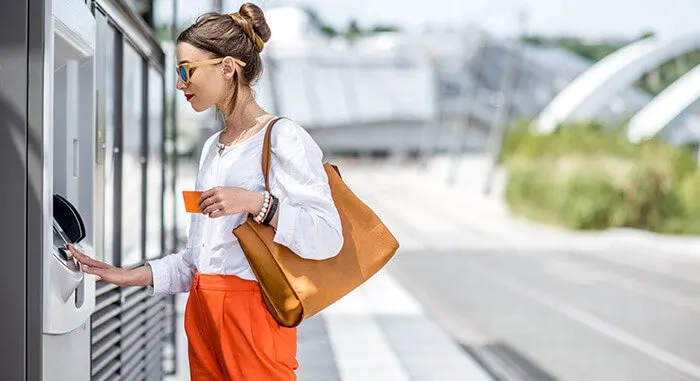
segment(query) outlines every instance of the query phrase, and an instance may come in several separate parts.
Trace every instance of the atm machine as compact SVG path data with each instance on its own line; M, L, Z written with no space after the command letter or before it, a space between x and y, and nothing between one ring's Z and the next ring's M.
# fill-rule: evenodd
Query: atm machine
M0 267L0 307L2 314L0 329L0 380L37 381L90 380L90 316L95 307L95 279L83 273L65 249L66 243L76 243L91 252L98 241L95 226L99 189L95 176L100 169L95 159L96 146L95 125L95 20L83 0L2 0L3 10L0 14L0 176L0 221L3 241L3 263Z
M43 228L42 232L43 258L43 300L42 333L43 381L90 380L90 317L95 308L95 277L84 274L66 248L66 244L74 244L93 254L98 233L95 214L101 214L98 194L100 186L96 174L101 169L96 162L96 111L95 70L96 28L95 19L82 0L55 0L47 3L45 35L43 121L44 128L43 141Z
M116 100L124 96L115 71L115 88L111 93L104 82L110 62L119 68L119 51L132 39L145 61L142 69L158 74L143 81L145 93L157 95L163 88L162 75L164 57L148 26L122 0L1 0L0 27L0 234L2 238L0 270L0 381L91 381L110 380L117 376L126 380L142 375L149 380L162 380L164 348L172 334L172 299L148 297L146 287L120 288L95 281L95 277L85 274L66 249L67 244L79 246L99 259L120 243L112 218L116 210L114 178L119 178L120 148L116 127L109 122L109 99ZM157 135L165 125L155 113L153 120L145 119L143 132L156 131L141 138L145 148L146 136L162 141ZM111 29L121 40L108 48L104 42ZM144 165L148 163L148 155L143 155ZM118 106L114 116L123 113ZM145 230L147 219L140 223ZM143 104L150 100L144 96Z

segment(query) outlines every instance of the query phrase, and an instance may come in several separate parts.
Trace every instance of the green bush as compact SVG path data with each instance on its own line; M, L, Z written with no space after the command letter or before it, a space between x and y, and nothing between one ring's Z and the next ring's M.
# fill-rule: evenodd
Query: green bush
M505 139L501 159L508 169L508 182L506 188L506 200L512 210L529 218L574 229L604 229L612 227L630 227L666 233L700 234L700 175L690 150L673 146L658 140L651 140L636 145L628 142L621 126L606 127L596 121L562 126L551 134L535 134L528 127L530 123L522 122L510 130Z
M549 134L539 134L532 132L529 121L522 121L515 124L505 136L500 160L506 163L515 159L523 159L554 158L569 155L579 155L588 156L600 153L612 154L622 157L631 157L638 153L638 148L625 139L623 125L618 125L606 127L598 121L593 121L582 123L572 123L564 125Z
M690 175L685 177L681 183L677 192L678 194L678 199L681 209L685 211L686 213L700 216L700 172L695 172Z
M551 210L552 199L560 195L553 192L558 188L558 184L555 184L552 177L546 176L547 167L547 163L534 163L528 166L522 166L509 172L506 190L506 197L507 201L513 210L531 218L546 222L559 223L558 216L555 210Z
M619 190L615 188L608 173L594 169L590 171L583 171L572 174L562 187L563 201L558 208L558 213L563 217L563 221L566 226L576 229L603 229L611 225L611 218L610 207L618 204L621 197Z

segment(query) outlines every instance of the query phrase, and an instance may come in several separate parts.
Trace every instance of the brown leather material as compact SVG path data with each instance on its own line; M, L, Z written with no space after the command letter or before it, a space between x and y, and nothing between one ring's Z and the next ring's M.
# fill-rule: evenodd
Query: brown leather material
M269 177L271 154L271 137L272 129L276 123L282 118L276 118L270 122L266 130L263 143L262 152L262 163L261 161L263 175L265 180L265 188L269 193L270 189L269 182Z
M275 233L272 227L254 222L251 216L241 225L233 230L258 281L268 310L279 324L286 327L295 327L305 319L315 315L363 283L389 262L399 248L397 240L371 209L359 199L343 181L336 166L325 163L324 168L327 175L333 199L339 213L343 230L344 244L338 255L324 260L315 260L302 258L283 245L273 242ZM279 117L268 126L263 144L262 167L267 190L269 190L269 168L271 156L271 131Z

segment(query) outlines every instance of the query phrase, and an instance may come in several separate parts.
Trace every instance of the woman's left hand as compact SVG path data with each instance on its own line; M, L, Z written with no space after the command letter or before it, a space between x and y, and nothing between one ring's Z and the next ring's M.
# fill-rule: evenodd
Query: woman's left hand
M212 218L241 213L246 213L257 214L263 205L264 196L260 193L237 187L215 187L204 192L198 201L200 209L202 213Z

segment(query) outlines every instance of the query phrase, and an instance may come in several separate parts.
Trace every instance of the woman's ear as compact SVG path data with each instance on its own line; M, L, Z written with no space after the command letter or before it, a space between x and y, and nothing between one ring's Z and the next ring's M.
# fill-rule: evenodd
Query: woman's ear
M222 68L224 77L229 80L232 79L237 67L232 57L226 57L222 62Z

